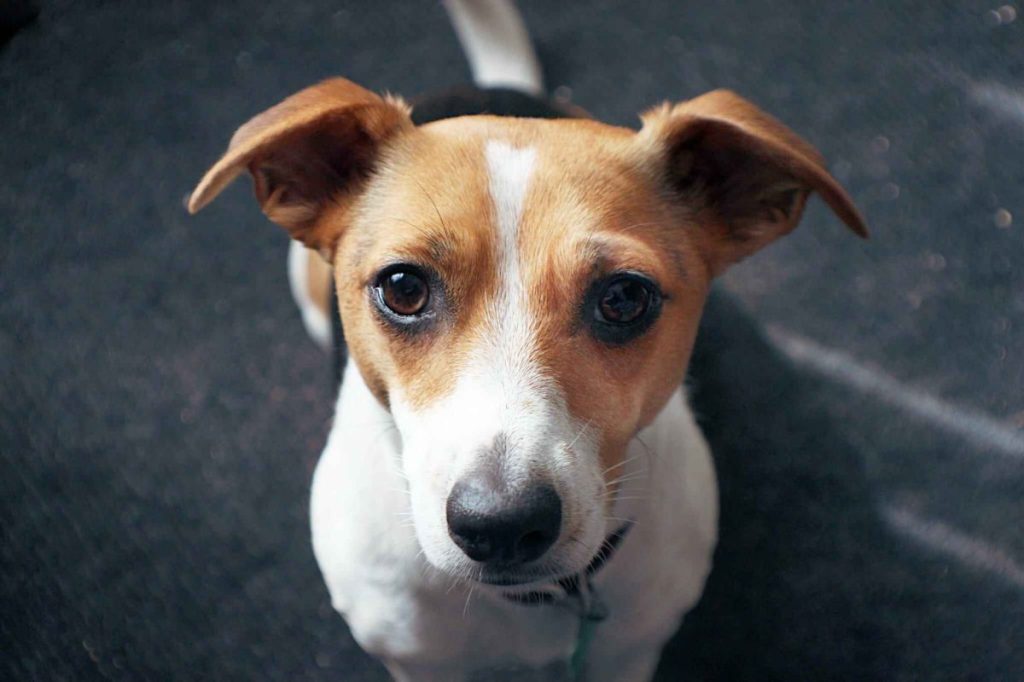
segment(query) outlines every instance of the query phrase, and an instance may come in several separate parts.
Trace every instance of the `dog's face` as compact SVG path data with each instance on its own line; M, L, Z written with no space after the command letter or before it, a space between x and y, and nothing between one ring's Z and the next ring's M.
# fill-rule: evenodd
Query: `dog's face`
M540 519L522 531L536 533L531 547L511 548L503 567L489 566L484 579L507 580L574 572L589 562L607 533L606 518L611 497L605 483L622 474L619 464L629 440L652 419L681 381L709 276L696 244L679 236L678 219L632 156L632 135L591 123L473 118L448 120L424 127L391 148L338 242L334 269L351 356L380 400L390 406L403 441L403 464L410 486L415 524L425 554L437 566L462 574L475 567L459 537L452 539L450 498L460 481L471 487L469 494L507 496L511 505L533 504L513 499L544 486L554 491L560 523ZM516 554L534 555L548 542L551 547L524 566Z
M730 93L715 93L672 108L665 105L647 115L640 133L587 121L465 117L414 128L402 103L384 100L338 79L303 91L239 129L227 154L196 189L191 207L198 210L246 166L254 174L257 196L269 216L332 262L349 354L376 398L391 411L403 443L401 464L408 480L417 535L427 560L449 574L508 584L577 573L589 563L616 522L608 518L626 447L639 430L652 421L683 379L710 280L723 269L796 226L809 192L818 191L855 231L865 231L856 211L810 147L781 125Z

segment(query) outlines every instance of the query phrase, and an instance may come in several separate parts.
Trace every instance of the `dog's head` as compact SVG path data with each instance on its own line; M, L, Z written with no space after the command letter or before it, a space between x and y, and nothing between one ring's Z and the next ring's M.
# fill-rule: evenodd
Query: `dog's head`
M254 176L256 196L267 216L332 263L349 354L376 398L390 410L400 433L416 532L428 561L448 573L501 583L577 573L593 558L609 530L614 480L630 439L652 421L683 380L706 294L713 276L796 227L810 192L817 192L855 233L866 235L862 220L815 150L785 127L734 94L722 91L646 112L639 133L590 121L462 117L414 127L405 105L337 78L302 91L240 127L224 157L210 170L191 197L190 210L199 210L246 168Z

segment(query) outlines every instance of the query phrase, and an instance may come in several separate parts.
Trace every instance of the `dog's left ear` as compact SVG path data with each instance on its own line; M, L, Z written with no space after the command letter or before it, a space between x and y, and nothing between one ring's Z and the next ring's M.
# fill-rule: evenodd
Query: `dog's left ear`
M809 194L817 191L843 222L859 236L867 238L867 227L847 193L829 173L819 152L775 119L730 91L718 90L677 105L664 104L645 113L638 140L651 155L672 194L700 226L702 244L712 274L716 274L797 227Z
M352 204L377 166L382 149L402 132L414 129L407 106L399 100L381 97L343 78L333 78L305 89L251 119L237 130L222 158L207 172L193 192L188 203L189 212L195 213L215 198L229 183L246 170L252 174L257 201L268 218L286 229L292 237L317 250L329 260L339 235L339 225L324 225L319 219L328 203L344 207Z

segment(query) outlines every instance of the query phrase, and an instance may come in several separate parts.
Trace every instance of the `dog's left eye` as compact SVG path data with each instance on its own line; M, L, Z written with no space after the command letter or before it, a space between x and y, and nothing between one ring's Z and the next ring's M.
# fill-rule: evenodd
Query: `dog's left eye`
M656 284L647 277L638 273L622 272L611 276L595 284L588 297L592 316L591 327L593 333L601 341L615 345L625 343L642 334L654 321L659 313L662 296Z
M415 269L409 266L398 266L388 269L379 275L376 286L377 293L379 300L387 310L396 315L405 318L419 315L426 309L430 299L430 290L425 278Z

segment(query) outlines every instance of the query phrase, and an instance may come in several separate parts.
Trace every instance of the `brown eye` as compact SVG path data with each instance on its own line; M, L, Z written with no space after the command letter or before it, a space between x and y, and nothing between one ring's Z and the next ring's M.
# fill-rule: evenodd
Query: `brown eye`
M584 301L585 321L596 339L610 345L623 345L644 334L659 317L663 296L655 281L639 272L618 272L593 284Z
M602 322L611 324L626 325L631 324L644 316L650 303L651 295L649 288L640 279L623 277L612 281L606 287L602 293L598 303L598 311Z
M409 317L421 314L428 305L430 298L430 290L424 278L417 272L410 268L398 267L382 274L377 285L381 302L394 314L404 317Z

